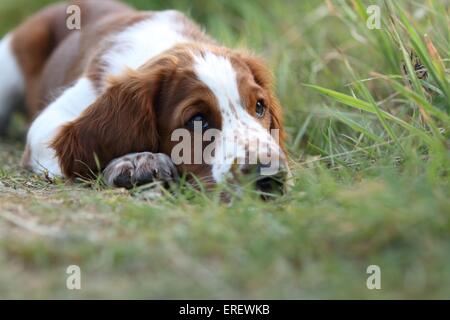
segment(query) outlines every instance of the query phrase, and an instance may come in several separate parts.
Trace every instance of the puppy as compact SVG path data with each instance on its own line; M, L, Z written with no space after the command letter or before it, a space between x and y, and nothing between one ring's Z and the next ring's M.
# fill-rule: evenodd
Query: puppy
M287 164L283 145L284 135L280 105L272 90L271 74L263 62L247 52L223 47L203 32L201 28L181 13L173 10L156 12L138 11L124 4L109 0L99 1L78 0L47 7L5 36L0 45L0 131L5 132L9 117L18 102L24 100L30 123L22 165L37 173L73 179L77 177L92 178L102 171L108 185L127 188L154 181L171 182L181 174L195 176L209 185L251 174L256 174L256 188L271 192L275 180L277 188L285 183ZM80 13L79 28L68 27L71 9L75 14ZM180 137L184 138L180 149Z

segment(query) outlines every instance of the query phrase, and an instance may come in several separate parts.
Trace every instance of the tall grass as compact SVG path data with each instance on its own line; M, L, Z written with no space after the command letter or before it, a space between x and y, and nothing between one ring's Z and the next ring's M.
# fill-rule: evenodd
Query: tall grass
M381 155L399 157L402 161L407 160L412 153L417 153L425 165L429 181L440 181L440 178L447 176L450 166L449 158L450 100L449 92L450 82L449 70L446 66L450 60L441 58L448 55L449 42L448 33L448 8L438 1L430 3L430 7L422 7L416 3L416 9L421 9L431 16L432 24L428 35L418 31L411 16L399 2L383 1L382 30L369 30L364 23L367 19L366 7L361 0L353 0L350 7L342 6L348 9L339 16L348 25L353 26L354 30L367 39L367 55L372 56L379 54L386 58L382 66L369 65L372 70L366 74L356 73L348 57L342 54L342 60L353 80L348 86L346 93L307 83L305 87L316 90L339 104L328 110L330 116L347 125L354 132L352 136L353 145L349 149L380 148L380 143L385 142L382 148L388 152ZM375 92L368 87L373 81L384 88ZM342 106L347 106L354 110L349 113L342 113ZM335 127L330 136L339 136L339 130ZM333 144L340 145L337 139Z

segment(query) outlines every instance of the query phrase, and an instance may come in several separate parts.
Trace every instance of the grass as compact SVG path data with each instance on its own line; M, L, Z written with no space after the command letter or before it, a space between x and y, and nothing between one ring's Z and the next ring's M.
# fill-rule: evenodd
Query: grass
M149 9L176 8L188 13L214 36L228 46L245 46L263 55L273 69L277 79L277 91L284 108L295 182L293 189L285 196L270 202L261 202L250 190L229 205L221 204L216 194L206 194L184 187L173 196L156 197L146 190L124 191L62 183L51 184L19 168L20 153L24 128L17 116L10 139L0 141L0 298L350 298L354 299L407 298L450 298L450 284L449 87L450 40L448 1L378 1L382 15L382 30L369 30L366 25L368 1L155 1L133 0L136 7ZM0 34L8 30L47 1L7 0L0 4ZM74 263L82 269L82 291L70 291L65 288L66 268ZM382 290L368 290L366 268L373 264L380 266ZM416 61L427 70L428 78L418 77ZM410 53L417 57L411 64Z

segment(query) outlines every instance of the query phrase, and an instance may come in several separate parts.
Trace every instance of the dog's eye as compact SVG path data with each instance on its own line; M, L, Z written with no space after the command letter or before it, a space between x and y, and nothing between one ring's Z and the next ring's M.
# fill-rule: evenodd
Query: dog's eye
M266 108L265 104L263 100L258 100L256 104L256 116L260 118L262 118L264 116L266 109Z
M200 128L204 130L205 130L209 128L209 124L206 118L203 114L198 114L194 116L186 123L186 125L187 127L192 130Z

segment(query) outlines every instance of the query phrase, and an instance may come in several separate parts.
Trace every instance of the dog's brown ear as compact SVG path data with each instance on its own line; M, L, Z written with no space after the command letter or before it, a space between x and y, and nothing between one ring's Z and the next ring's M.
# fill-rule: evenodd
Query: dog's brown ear
M55 149L62 171L66 178L73 178L77 177L92 178L112 160L129 153L147 151L154 152L158 150L158 136L154 103L164 76L168 74L172 64L168 61L159 61L153 66L147 66L136 71L127 71L125 75L112 80L110 87L89 107L75 120L61 128L60 132L50 146Z
M270 129L275 129L279 130L279 143L283 150L285 150L285 133L283 123L283 118L282 109L278 99L274 92L274 85L273 76L269 69L266 67L266 63L262 60L249 54L243 54L242 58L244 60L251 71L257 84L261 86L268 93L269 99L269 109L271 116L271 122Z

